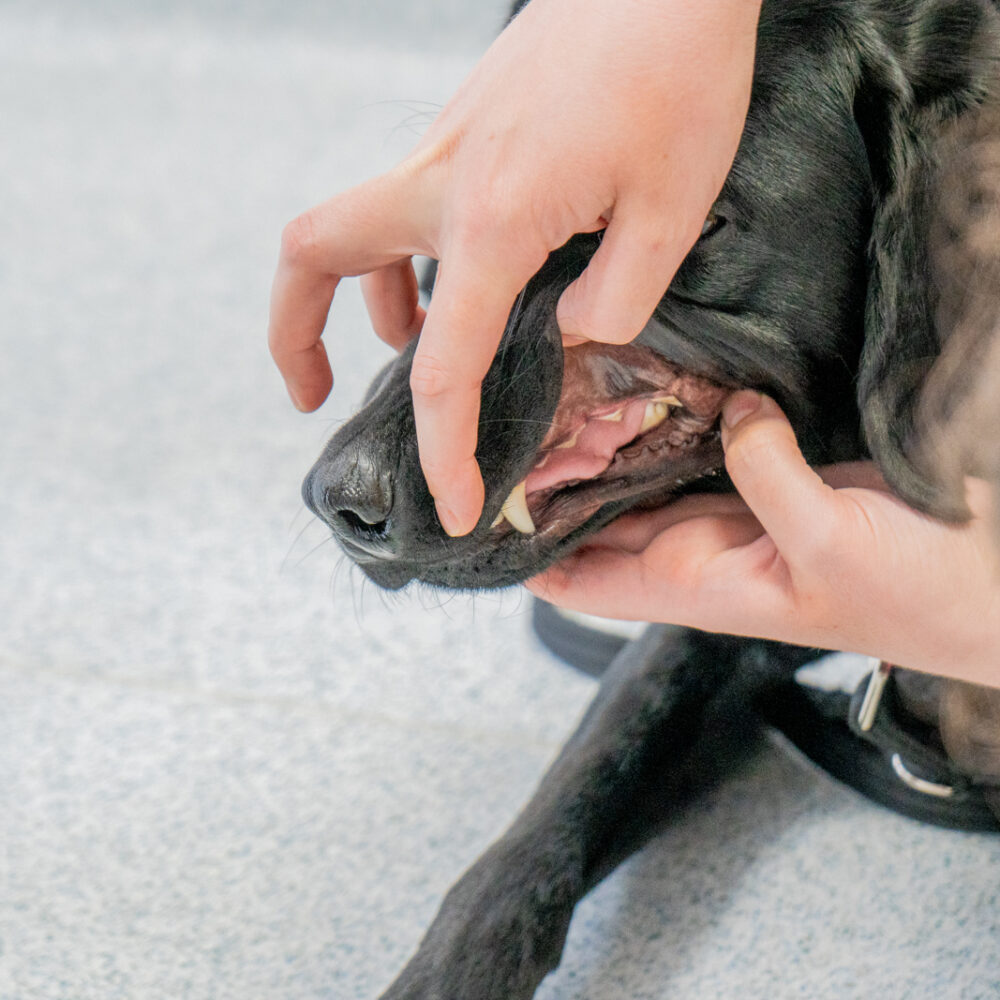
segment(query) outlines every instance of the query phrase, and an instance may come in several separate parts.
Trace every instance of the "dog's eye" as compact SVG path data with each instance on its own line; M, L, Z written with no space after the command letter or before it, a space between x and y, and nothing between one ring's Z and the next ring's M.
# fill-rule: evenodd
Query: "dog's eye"
M724 218L711 211L702 227L701 236L703 238L709 236L718 230L725 222Z

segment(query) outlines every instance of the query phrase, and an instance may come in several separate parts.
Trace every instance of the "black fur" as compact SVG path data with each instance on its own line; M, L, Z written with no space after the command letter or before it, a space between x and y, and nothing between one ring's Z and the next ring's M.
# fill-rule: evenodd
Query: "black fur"
M751 107L739 153L714 210L726 223L693 248L638 341L684 367L731 386L754 386L774 396L789 415L810 461L829 462L872 455L898 494L921 509L951 517L962 516L962 500L938 485L914 458L913 418L917 392L941 345L927 251L937 138L943 126L985 98L997 53L996 12L987 0L774 0L763 5ZM816 652L770 643L654 626L613 664L589 713L521 817L452 890L414 958L386 994L386 998L528 998L558 959L574 903L653 832L695 791L742 756L750 710ZM394 589L414 579L460 589L509 585L537 572L644 497L609 502L579 529L556 542L509 532L498 543L489 523L511 489L529 470L558 400L563 358L553 313L560 291L584 268L600 236L579 236L553 254L519 299L483 389L478 456L487 489L486 513L470 537L449 540L439 526L419 468L408 382L412 347L379 378L364 409L334 436L304 484L304 496L372 580ZM683 488L720 488L716 477Z

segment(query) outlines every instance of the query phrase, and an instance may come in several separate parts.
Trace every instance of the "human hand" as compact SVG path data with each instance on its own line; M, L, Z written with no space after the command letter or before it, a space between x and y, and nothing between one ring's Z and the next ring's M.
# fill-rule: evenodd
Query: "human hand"
M517 294L552 251L577 232L607 231L588 269L563 293L556 316L566 337L620 343L633 339L647 321L700 230L735 155L748 107L760 0L617 0L533 0L499 37L408 158L391 171L315 207L286 226L272 296L269 343L295 404L306 411L321 405L333 383L321 337L339 277L365 274L364 294L376 333L397 348L421 332L410 379L422 469L445 530L456 536L471 531L480 516L485 492L475 457L480 389ZM434 297L426 316L418 304L411 254L427 255L441 261Z
M565 607L618 618L673 622L713 631L775 639L803 645L865 653L910 668L1000 687L1000 557L995 546L991 513L996 499L986 482L967 479L967 500L973 518L965 524L947 524L913 511L890 493L872 463L845 464L814 471L805 463L789 423L773 400L743 391L732 396L724 408L722 433L727 469L740 495L693 495L657 511L623 517L595 536L591 543L527 584L538 597Z

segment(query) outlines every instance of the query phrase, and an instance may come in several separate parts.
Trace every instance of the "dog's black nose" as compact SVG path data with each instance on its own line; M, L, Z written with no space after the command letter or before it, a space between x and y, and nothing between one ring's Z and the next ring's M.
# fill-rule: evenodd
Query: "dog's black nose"
M393 558L395 554L391 531L391 516L393 505L393 482L390 470L379 466L360 449L347 447L329 459L318 462L303 485L303 496L307 506L332 528L334 533L349 549L358 550L365 555L382 559Z

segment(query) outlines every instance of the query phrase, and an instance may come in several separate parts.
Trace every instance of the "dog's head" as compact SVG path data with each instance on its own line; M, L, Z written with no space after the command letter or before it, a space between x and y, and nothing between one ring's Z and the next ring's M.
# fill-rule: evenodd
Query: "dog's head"
M737 158L703 231L645 329L631 345L562 348L554 314L560 293L585 267L601 236L578 236L554 253L522 292L483 387L477 456L487 488L484 514L474 532L453 540L440 529L419 465L408 381L413 345L379 376L363 409L333 437L304 483L304 498L373 580L392 589L415 579L451 587L493 587L520 581L548 565L628 508L661 504L683 491L718 487L724 463L717 428L720 406L735 387L753 387L773 395L789 416L810 461L839 461L870 452L898 493L917 506L943 514L961 511L909 458L915 393L939 349L926 252L936 137L944 123L981 101L991 73L995 15L987 0L840 3L785 0L763 6L750 111Z

